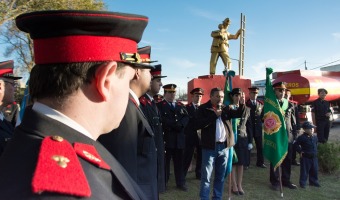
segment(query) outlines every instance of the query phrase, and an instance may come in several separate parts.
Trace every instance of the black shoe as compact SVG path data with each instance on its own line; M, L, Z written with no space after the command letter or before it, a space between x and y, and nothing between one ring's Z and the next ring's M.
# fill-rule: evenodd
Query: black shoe
M304 185L300 185L301 188L305 189L307 187Z
M289 184L284 184L282 185L290 189L297 189L297 186L296 185L292 183L287 183Z
M295 160L293 160L292 163L292 165L300 166L300 163Z
M321 187L322 186L318 183L310 183L311 186L317 187Z
M187 186L185 185L180 185L182 186L177 186L177 189L187 192L188 190Z
M239 195L244 195L245 194L244 191L239 191Z
M266 168L266 165L264 164L258 164L257 167L264 168Z
M232 189L232 193L235 195L239 195L239 191L233 191Z

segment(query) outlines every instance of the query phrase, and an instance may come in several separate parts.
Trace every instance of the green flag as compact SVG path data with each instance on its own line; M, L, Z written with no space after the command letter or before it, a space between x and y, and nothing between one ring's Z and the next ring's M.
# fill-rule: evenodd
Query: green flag
M264 107L264 121L263 125L264 131L264 141L263 152L265 157L271 162L275 169L280 166L287 154L288 148L288 139L286 127L284 119L284 111L280 106L273 89L272 84L269 77L273 72L273 68L266 68L266 89ZM286 106L288 102L285 100L283 107L287 107Z

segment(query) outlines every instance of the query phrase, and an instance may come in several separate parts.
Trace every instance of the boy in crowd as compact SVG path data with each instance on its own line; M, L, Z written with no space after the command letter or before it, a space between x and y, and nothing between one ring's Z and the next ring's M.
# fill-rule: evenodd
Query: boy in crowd
M309 183L311 186L320 187L320 185L318 181L318 169L317 148L318 138L314 133L313 135L314 129L316 126L312 124L314 123L307 121L303 123L302 127L304 131L302 135L298 137L295 144L294 144L296 148L298 153L300 153L301 157L300 164L300 178L299 182L301 188L305 188L307 179L309 174Z

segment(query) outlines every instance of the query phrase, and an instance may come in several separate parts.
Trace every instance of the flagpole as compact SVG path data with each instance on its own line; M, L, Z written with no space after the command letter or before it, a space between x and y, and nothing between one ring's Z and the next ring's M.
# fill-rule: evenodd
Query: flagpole
M224 90L225 96L223 102L226 106L230 104L230 100L231 99L227 100L229 97L229 92L231 91L232 87L232 77L236 76L235 75L235 71L231 70L229 70L229 71L225 69L223 72L223 74L226 78L226 82ZM227 168L226 172L228 177L228 200L232 199L231 198L231 189L232 185L231 180L232 160L232 158L233 154L229 153L232 151L232 147L229 148L228 156L229 154ZM230 91L228 92L225 91Z
M281 197L283 198L283 193L282 178L282 174L281 165L277 168L279 168L279 176L280 190Z
M231 179L231 172L228 176L228 183L229 181L228 188L228 200L231 200L231 190L232 186Z

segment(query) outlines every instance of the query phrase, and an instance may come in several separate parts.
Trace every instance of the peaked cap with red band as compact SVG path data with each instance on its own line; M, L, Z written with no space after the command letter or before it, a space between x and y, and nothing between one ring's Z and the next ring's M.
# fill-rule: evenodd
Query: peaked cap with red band
M162 69L162 65L160 64L156 64L154 69L151 69L151 75L153 76L153 80L155 78L164 78L168 76L162 76L161 73Z
M204 91L203 88L193 88L195 89L191 90L190 94L197 94L204 95Z
M15 77L13 74L14 63L13 60L7 60L9 61L0 62L0 77L16 80L19 79L23 78L21 77Z
M16 24L19 29L25 32L29 33L34 42L35 64L57 64L64 63L87 62L115 61L126 63L134 67L153 68L153 66L148 64L143 64L137 51L137 43L140 41L145 28L148 22L148 18L142 15L138 15L114 12L92 11L68 10L56 10L52 11L41 11L23 14L16 18Z
M251 92L258 93L259 92L259 88L255 86L256 87L251 87L247 89Z
M176 92L176 89L177 85L175 84L168 84L163 86L164 91L171 92Z

